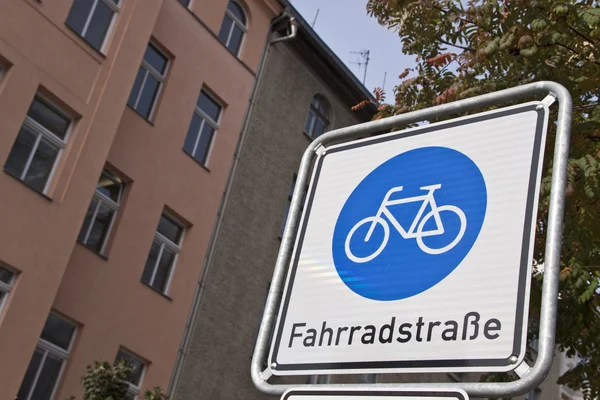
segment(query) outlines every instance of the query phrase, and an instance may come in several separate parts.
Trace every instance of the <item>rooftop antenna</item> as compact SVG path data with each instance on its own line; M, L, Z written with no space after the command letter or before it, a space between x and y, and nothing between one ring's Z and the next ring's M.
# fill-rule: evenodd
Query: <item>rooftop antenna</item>
M387 71L385 71L384 74L383 82L382 86L382 90L383 88L385 91L385 87L387 75Z
M316 14L311 25L311 26L313 29L315 25L319 14L320 9L317 9Z
M370 58L370 50L364 49L358 52L351 52L351 54L355 54L359 56L359 61L350 61L350 64L355 64L359 66L359 70L364 66L363 86L364 85L365 85L367 73L368 66Z

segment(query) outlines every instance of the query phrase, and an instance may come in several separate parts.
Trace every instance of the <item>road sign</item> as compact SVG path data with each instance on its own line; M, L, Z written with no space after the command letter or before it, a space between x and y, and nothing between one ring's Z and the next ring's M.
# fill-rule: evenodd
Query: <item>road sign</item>
M526 328L536 212L548 115L548 103L530 102L524 104L407 130L322 148L318 153L297 236L269 360L270 369L277 375L400 372L507 371L516 368L524 358L526 346Z
M314 389L310 390L302 389L293 389L288 391L282 396L281 400L345 400L349 399L358 400L432 400L436 399L453 400L470 400L464 391L457 389L425 389L401 390L379 389L365 390L357 389L353 390L325 389Z

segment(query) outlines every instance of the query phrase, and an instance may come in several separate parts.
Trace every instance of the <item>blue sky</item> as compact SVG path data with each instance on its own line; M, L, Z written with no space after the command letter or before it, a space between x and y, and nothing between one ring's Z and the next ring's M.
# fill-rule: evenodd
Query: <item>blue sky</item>
M398 75L406 68L414 65L414 58L403 55L401 51L401 43L396 33L380 26L375 19L368 16L366 10L366 0L290 0L293 4L309 23L312 23L318 9L319 13L314 28L319 35L348 67L349 67L362 82L364 70L355 65L350 65L350 60L359 60L358 55L349 53L366 49L370 50L370 60L367 72L366 86L371 92L373 88L382 86L385 72L387 71L385 90L387 95L387 101L391 100L393 87L398 83Z

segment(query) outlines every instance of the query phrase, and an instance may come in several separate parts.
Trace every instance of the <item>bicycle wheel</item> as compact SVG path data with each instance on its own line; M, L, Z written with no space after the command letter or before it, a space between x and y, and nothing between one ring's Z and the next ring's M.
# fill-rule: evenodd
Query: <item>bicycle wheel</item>
M458 207L450 205L444 205L446 206L441 206L436 209L431 211L425 215L419 224L417 230L417 235L416 239L418 245L423 252L434 255L441 254L450 250L457 245L462 238L466 230L467 221L464 212ZM430 218L433 217L435 212L440 213L444 211L452 212L458 216L460 220L460 229L455 239L449 244L441 248L436 249L428 246L423 242L422 231L425 225Z
M364 263L370 261L378 256L382 252L386 245L389 239L389 227L387 222L380 217L372 216L364 219L358 222L349 232L345 242L345 252L347 257L352 261L356 263ZM384 231L384 235L383 240L381 244L376 251L369 255L365 257L358 257L353 254L350 249L350 244L352 237L357 230L362 226L369 223L375 223L379 224L383 227ZM366 243L366 236L364 240Z

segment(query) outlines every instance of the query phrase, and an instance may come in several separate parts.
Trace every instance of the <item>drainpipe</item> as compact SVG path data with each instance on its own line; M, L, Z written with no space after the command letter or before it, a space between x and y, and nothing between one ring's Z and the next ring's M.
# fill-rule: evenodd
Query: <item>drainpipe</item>
M198 313L209 271L214 254L216 242L220 232L224 213L236 173L241 153L248 131L264 70L271 46L278 43L294 39L297 34L298 26L292 15L287 10L271 21L256 76L253 85L247 107L243 124L234 155L231 168L228 176L225 190L223 194L207 250L199 280L196 287L191 308L189 313L174 367L167 390L167 394L171 400L176 400L176 389L179 382L191 340L193 328L197 320ZM289 35L271 39L273 27L279 22L287 18L291 29Z

